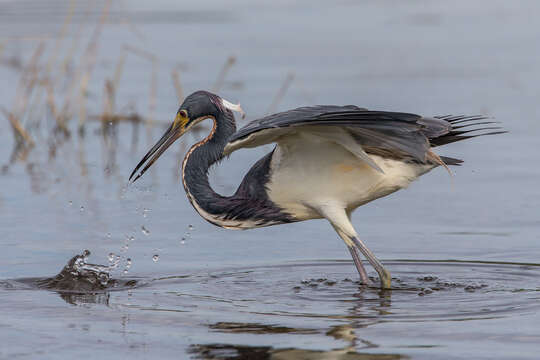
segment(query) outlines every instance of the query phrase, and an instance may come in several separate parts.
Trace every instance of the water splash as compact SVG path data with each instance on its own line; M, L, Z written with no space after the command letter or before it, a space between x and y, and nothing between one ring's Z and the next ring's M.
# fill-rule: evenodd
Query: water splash
M97 264L88 263L88 258L92 253L88 250L84 250L82 254L77 255L70 259L66 266L62 270L59 274L52 278L41 279L37 281L38 286L43 288L59 290L68 290L85 292L105 289L116 284L116 281L111 279L110 272L117 267L117 263L113 262L110 266ZM112 252L109 256L109 261L112 257L116 261L115 255Z

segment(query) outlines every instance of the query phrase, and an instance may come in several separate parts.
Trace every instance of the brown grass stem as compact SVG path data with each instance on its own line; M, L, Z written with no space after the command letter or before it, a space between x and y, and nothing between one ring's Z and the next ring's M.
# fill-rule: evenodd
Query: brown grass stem
M212 92L216 93L220 91L225 81L226 76L230 69L236 62L236 60L237 60L235 56L229 56L226 61L218 75L217 79L212 88Z
M289 73L282 84L275 96L267 111L267 115L275 112L279 104L282 100L284 97L294 78L294 74L293 73Z

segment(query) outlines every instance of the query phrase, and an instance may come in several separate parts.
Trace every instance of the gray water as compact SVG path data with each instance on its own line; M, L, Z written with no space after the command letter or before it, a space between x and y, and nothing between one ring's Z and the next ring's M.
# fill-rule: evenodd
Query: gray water
M12 158L13 140L8 121L0 120L0 358L89 358L324 359L363 359L536 358L540 347L540 240L539 139L540 27L536 19L540 6L536 1L444 1L286 2L179 2L162 0L115 2L100 38L98 59L88 88L88 114L101 115L104 79L111 77L124 43L149 51L159 59L156 107L150 110L151 62L128 54L116 99L118 112L136 111L155 120L153 128L123 123L104 132L99 122L88 121L84 138L76 134L77 117L69 123L73 134L65 140L53 135L54 119L42 112L24 122L41 124L32 133L37 143L27 155ZM266 113L287 76L295 77L273 111L311 104L355 104L373 109L413 112L426 115L483 114L501 121L508 134L453 144L439 150L440 154L466 160L451 176L438 168L400 192L357 209L352 219L361 237L392 272L394 289L386 291L360 286L346 247L324 220L239 232L217 228L203 221L188 203L178 177L178 165L187 147L206 134L203 129L172 148L134 185L127 186L127 175L172 120L178 104L170 73L177 66L185 95L199 89L212 89L228 56L236 57L219 92L225 99L241 103L251 120ZM65 2L0 1L0 106L11 109L20 72L12 65L18 58L26 63L43 36L47 53L53 48L70 5ZM87 262L109 266L110 280L97 291L59 290L50 281L72 258L87 248L92 252ZM231 194L250 165L271 148L238 151L212 171L212 182L219 193ZM79 26L83 31L75 52L81 56L104 4L77 2L70 31L62 48L69 48Z

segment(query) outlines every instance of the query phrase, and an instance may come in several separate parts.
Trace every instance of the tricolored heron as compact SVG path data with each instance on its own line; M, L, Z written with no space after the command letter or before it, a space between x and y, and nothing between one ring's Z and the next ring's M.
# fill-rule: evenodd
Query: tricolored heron
M342 106L326 105L299 108L271 115L251 122L237 131L233 111L241 111L240 107L206 91L197 91L186 98L178 110L174 121L163 136L148 152L131 173L130 178L144 165L133 181L137 180L160 156L170 145L201 121L209 118L213 120L213 126L208 136L191 147L184 158L182 166L182 180L188 199L199 214L210 223L229 229L246 229L314 219L326 218L347 245L363 283L370 284L369 279L360 259L359 252L363 254L378 273L382 288L390 288L391 277L389 272L359 238L350 220L351 214L357 207L406 187L414 180L437 166L460 165L462 160L439 156L432 151L434 147L478 136L502 133L498 127L477 127L491 123L481 116L455 116L425 117L408 113L366 110L353 105ZM255 147L276 142L275 148L255 164L246 175L233 196L220 196L209 186L208 171L210 167L237 149Z

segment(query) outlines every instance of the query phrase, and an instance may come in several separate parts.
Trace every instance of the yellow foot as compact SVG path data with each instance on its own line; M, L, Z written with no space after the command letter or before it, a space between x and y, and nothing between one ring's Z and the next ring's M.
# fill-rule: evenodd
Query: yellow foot
M384 270L380 273L379 274L381 286L381 289L391 289L391 276L390 272L385 269L382 269Z

